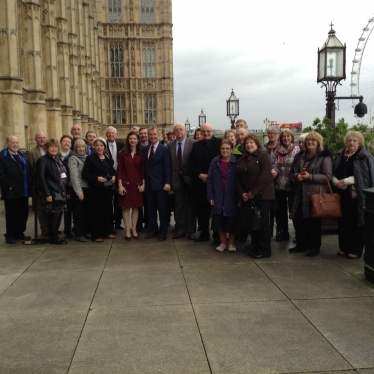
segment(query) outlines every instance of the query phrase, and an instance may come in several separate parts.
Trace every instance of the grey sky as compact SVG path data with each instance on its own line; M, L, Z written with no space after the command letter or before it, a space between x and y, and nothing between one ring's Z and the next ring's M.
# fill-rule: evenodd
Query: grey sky
M273 1L232 0L228 1L218 0L173 0L173 9L175 120L184 123L188 117L192 126L197 126L201 108L203 108L209 122L216 128L229 128L229 120L226 115L226 102L233 88L240 101L240 117L246 119L250 128L259 129L264 127L263 122L265 118L281 123L302 122L304 127L310 125L315 117L323 118L325 110L325 92L316 82L317 68L317 51L328 37L329 24L333 22L336 35L342 43L347 45L347 78L337 90L337 96L351 96L351 71L355 50L363 29L374 15L374 4L372 0L363 0L359 2L340 0L321 1L291 0ZM337 120L344 117L351 125L358 123L353 115L352 102L348 100L341 100L336 115ZM372 74L367 83L374 87L374 31L368 41L363 60L365 64L371 60Z

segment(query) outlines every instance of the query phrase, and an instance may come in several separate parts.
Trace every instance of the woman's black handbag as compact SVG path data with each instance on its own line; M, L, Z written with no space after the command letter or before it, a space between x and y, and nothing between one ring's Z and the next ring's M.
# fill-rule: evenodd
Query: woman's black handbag
M240 233L242 229L246 230L257 231L262 228L261 221L261 209L257 208L253 199L246 202L245 205L240 208L239 214L237 220L237 232Z

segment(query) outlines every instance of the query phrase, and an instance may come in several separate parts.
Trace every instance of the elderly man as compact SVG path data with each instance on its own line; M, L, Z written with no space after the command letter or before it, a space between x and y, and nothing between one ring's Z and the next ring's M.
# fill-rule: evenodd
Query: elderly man
M118 162L118 156L119 152L123 149L124 143L116 140L117 133L117 129L112 126L109 126L106 131L107 143L107 149L109 156L113 159L114 163L113 167L117 172ZM118 195L117 190L113 194L113 202L114 220L115 230L124 230L123 226L121 226L122 216L122 209L118 203Z
M26 151L26 156L30 164L33 171L34 176L36 169L36 163L38 159L42 156L44 156L45 152L43 147L47 139L46 133L39 131L35 136L36 146L31 148L31 149ZM48 225L47 216L45 211L43 207L43 199L41 195L36 190L33 194L33 206L36 206L37 214L38 219L41 232L45 236L49 236L48 229ZM36 182L36 178L32 178L35 180Z
M247 132L248 128L246 121L242 119L238 119L236 122L236 130L241 129L241 128L246 130Z
M194 211L193 201L191 195L191 186L189 174L187 168L192 147L195 142L195 140L187 138L185 126L181 123L177 122L174 126L174 132L176 139L167 144L171 154L172 188L174 195L175 202L174 213L176 224L176 233L173 235L173 239L178 239L186 235L190 241L195 239L194 235L196 231L196 218Z
M6 141L6 148L0 152L0 183L2 190L2 198L4 201L6 225L6 232L5 236L7 244L15 244L17 239L27 240L32 237L24 235L28 217L28 199L32 185L32 170L28 159L19 152L19 142L17 136L9 136Z
M221 140L213 136L213 128L211 124L206 123L201 128L203 139L193 144L189 162L190 173L191 171L193 197L196 208L198 222L201 232L199 237L195 238L195 242L210 241L209 225L209 221L211 214L211 207L206 197L207 195L207 187L206 183L209 167L212 160L220 154L220 148ZM214 243L219 245L220 241L217 232L213 232Z
M97 137L97 136L96 132L92 130L88 130L86 133L85 137L85 141L87 145L87 149L88 155L90 155L94 153L94 141Z
M70 132L73 139L72 143L71 148L73 151L75 141L82 138L82 128L80 124L74 124L71 128Z
M168 191L170 190L171 178L170 155L169 148L159 143L159 134L157 128L153 126L149 128L148 133L150 144L143 148L145 164L144 172L145 176L145 197L148 205L149 233L144 237L148 239L158 235L160 242L166 239L169 218L168 201ZM159 230L157 223L157 213L158 211L160 224Z

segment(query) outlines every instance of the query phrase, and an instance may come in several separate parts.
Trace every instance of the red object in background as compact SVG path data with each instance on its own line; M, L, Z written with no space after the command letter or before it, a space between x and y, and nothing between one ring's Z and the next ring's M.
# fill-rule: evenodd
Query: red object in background
M283 129L285 128L296 129L302 129L302 123L300 122L298 123L290 123L278 124L279 127Z

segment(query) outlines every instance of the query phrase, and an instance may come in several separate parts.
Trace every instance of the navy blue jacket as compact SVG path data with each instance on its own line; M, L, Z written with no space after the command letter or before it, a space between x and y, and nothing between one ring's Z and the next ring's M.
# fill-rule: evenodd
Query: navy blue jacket
M169 148L159 143L155 152L151 160L148 159L148 154L150 147L150 145L143 147L145 167L144 169L145 177L145 188L148 189L149 188L153 190L162 190L165 184L171 184L171 157L170 153Z
M227 170L225 190L223 190L222 177L222 170L220 164L220 156L215 157L212 161L209 168L207 180L207 201L214 200L214 204L212 207L212 214L222 214L229 217L236 217L238 213L238 203L236 187L236 177L237 161L235 156L231 155L228 168Z
M30 192L32 185L32 177L31 166L26 157L19 152L17 153L21 158L23 166L20 165L11 155L7 149L5 149L0 152L0 183L2 190L2 199L26 197L30 196Z

